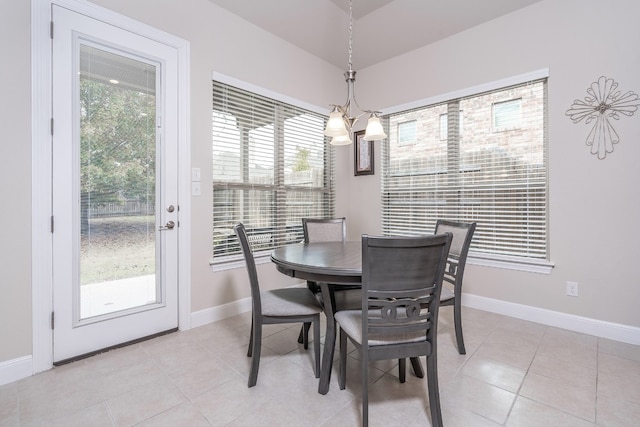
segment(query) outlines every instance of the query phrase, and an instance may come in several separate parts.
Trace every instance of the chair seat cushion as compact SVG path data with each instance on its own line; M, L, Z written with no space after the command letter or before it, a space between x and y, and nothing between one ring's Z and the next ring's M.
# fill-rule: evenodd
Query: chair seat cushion
M267 316L284 316L307 315L311 315L322 312L322 308L315 297L312 292L305 288L284 288L261 292L262 315Z
M338 311L335 315L335 319L343 330L358 343L362 345L362 310L344 310ZM405 343L410 342L417 342L426 341L425 331L417 331L417 332L397 334L369 334L368 341L369 346L376 346ZM370 310L369 315L374 317L376 312L380 313L380 310Z
M441 294L440 299L442 301L451 299L455 298L455 295L453 291L449 287L445 286L443 286L441 290Z

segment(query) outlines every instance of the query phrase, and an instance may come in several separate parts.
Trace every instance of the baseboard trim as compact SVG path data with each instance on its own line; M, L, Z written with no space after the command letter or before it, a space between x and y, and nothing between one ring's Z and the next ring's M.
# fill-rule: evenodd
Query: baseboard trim
M238 300L218 306L212 307L191 313L191 326L192 328L200 326L243 313L251 311L251 298L243 298L245 299Z
M0 362L0 386L31 376L33 373L33 369L32 356L30 355L2 362Z
M640 346L640 328L631 326L574 315L505 301L469 294L463 294L462 303L465 306L551 326L587 334Z

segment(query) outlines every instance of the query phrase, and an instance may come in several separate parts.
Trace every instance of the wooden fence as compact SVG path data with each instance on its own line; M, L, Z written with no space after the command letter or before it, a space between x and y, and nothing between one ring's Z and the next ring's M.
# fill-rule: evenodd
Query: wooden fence
M154 206L148 204L148 203L137 201L124 201L126 202L114 203L104 203L96 205L91 205L88 209L89 218L99 218L125 216L150 215L154 215Z

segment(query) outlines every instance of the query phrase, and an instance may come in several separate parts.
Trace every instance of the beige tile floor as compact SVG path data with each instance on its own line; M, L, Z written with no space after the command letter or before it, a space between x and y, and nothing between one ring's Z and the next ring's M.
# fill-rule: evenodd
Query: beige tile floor
M266 326L262 360L257 387L246 388L250 360L246 357L250 320L248 313L218 322L158 338L75 362L17 382L0 387L0 426L268 426L358 426L360 419L359 385L357 353L351 353L346 390L338 390L335 364L330 391L324 396L317 393L317 381L312 374L312 352L303 350L296 340L300 326L272 325ZM441 312L439 335L439 376L444 422L447 427L500 426L640 426L640 347L621 343L467 308L464 312L467 355L461 357L455 349L451 310L445 307ZM405 385L398 382L395 361L376 363L370 371L370 425L375 426L430 426L426 381L409 374Z

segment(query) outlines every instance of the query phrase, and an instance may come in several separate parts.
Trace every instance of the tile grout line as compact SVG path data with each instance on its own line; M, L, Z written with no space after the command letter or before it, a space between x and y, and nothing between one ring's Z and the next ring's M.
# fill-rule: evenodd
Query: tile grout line
M550 327L546 326L542 335L538 343L537 344L536 349L526 370L525 369L525 374L522 381L515 394L515 398L508 412L504 425L506 425L510 418L512 414L516 401L521 397L524 399L529 399L526 397L521 395L520 393L528 376L530 372L531 367L540 349L542 343L549 332L549 328Z
M112 423L113 427L118 427L118 423L116 422L115 417L114 417L110 406L107 399L103 403L107 411L107 413Z

